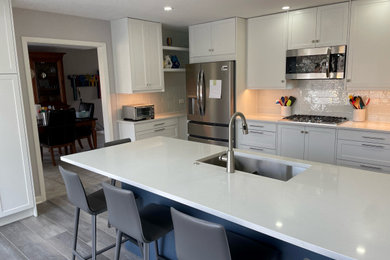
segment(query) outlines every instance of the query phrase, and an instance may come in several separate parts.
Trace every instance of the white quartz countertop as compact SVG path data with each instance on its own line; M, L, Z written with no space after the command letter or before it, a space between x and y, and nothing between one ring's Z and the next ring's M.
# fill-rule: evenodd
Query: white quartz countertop
M226 148L218 146L162 137L152 138L116 146L63 156L61 160L132 185L206 212L295 245L335 259L388 259L390 244L390 207L388 201L390 197L390 175L331 165L305 161L246 151L236 150L241 153L272 160L287 161L292 164L311 166L304 172L286 182L237 171L233 174L227 174L224 168L202 163L195 163L197 160L225 150Z
M186 113L182 113L179 112L175 113L170 113L160 114L156 114L154 119L143 120L137 121L131 121L120 119L122 120L117 120L118 122L122 122L135 124L151 122L152 121L156 121L165 119L181 117L185 116L185 117L187 116Z
M363 130L373 131L390 132L390 122L381 122L369 121L359 122L347 121L343 123L337 125L327 124L316 124L300 122L296 122L287 120L284 120L282 116L274 114L248 114L250 115L245 115L247 120L251 120L268 122L288 124L290 123L292 124L309 126L322 127L345 129Z

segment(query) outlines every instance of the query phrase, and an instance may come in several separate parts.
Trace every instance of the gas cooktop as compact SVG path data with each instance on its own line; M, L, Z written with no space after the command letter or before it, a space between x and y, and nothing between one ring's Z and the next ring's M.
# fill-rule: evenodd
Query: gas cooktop
M347 121L347 118L343 117L326 116L312 115L303 115L295 114L290 116L282 118L291 121L297 122L310 123L325 124L329 124L336 125L341 123Z

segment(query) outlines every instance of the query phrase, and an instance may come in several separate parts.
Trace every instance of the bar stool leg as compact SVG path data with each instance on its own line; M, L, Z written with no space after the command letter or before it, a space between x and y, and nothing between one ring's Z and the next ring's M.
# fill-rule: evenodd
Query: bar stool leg
M117 232L116 243L115 256L115 260L119 260L121 247L122 232L118 230Z
M96 227L97 229L96 220L96 215L92 215L92 260L96 260Z
M80 208L76 207L75 210L74 228L74 232L73 245L73 251L76 251L77 244L78 228L79 222ZM76 256L74 252L72 252L72 260L75 260L75 256Z

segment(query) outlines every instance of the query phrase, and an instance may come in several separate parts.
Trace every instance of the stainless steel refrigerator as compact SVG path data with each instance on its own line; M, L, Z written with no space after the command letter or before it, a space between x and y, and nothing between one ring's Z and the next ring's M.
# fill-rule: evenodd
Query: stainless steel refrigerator
M214 144L228 146L228 126L230 118L235 111L235 61L226 61L224 62L216 62L192 64L187 64L186 69L187 113L188 125L188 140Z

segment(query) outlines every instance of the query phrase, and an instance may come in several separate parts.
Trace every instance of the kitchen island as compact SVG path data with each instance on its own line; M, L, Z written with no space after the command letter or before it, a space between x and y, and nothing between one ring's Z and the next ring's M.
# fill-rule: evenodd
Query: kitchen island
M198 160L225 151L225 147L192 142L162 137L155 137L135 142L61 157L62 161L87 169L173 201L177 202L252 230L330 258L339 259L387 259L390 246L390 208L386 200L390 197L390 176L383 174L326 164L305 161L247 151L237 151L250 157L285 163L307 169L287 181L283 181L238 171L232 174L227 174L224 168L209 164L198 162Z

